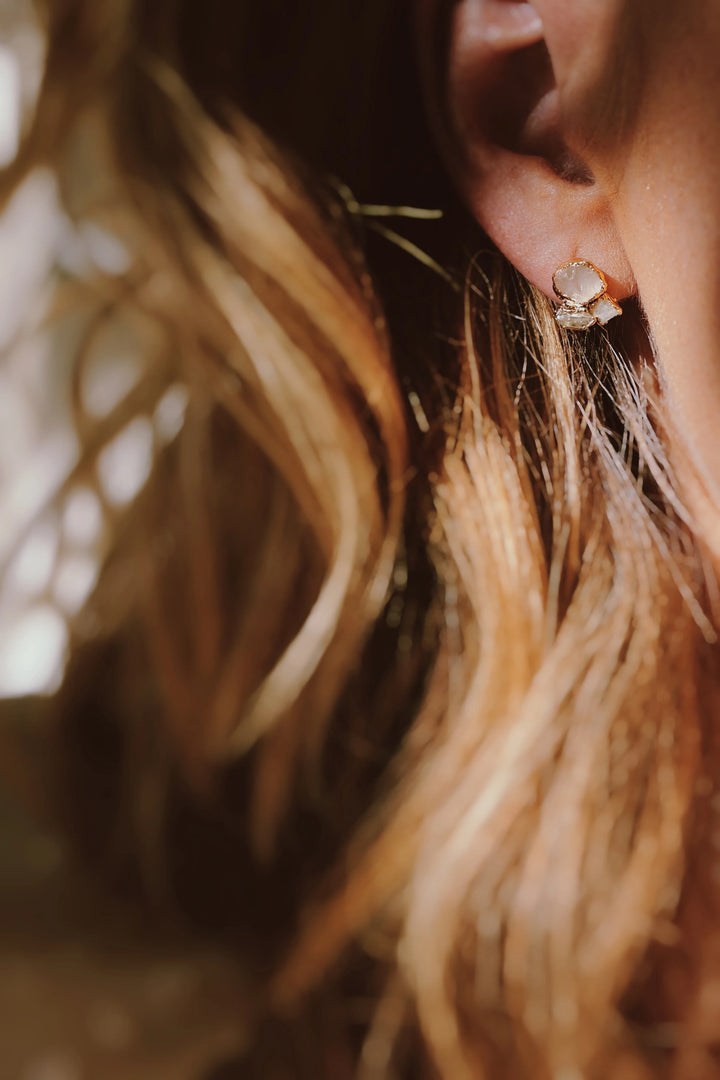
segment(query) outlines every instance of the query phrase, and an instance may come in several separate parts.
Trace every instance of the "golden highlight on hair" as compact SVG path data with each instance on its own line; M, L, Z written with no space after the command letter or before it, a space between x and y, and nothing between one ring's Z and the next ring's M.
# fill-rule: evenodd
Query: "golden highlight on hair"
M189 405L180 435L159 457L134 509L117 514L97 592L73 629L73 653L57 710L57 726L77 734L107 714L121 741L116 818L124 821L150 880L161 861L163 791L175 770L200 807L234 782L254 855L242 872L262 876L277 858L301 791L319 791L317 814L336 824L326 873L298 890L305 908L289 920L286 954L259 991L268 1010L289 1017L324 993L341 997L344 975L355 963L375 995L360 1037L347 1038L353 1074L362 1079L436 1075L448 1080L646 1076L654 1060L641 1035L664 991L665 961L685 933L683 898L694 886L691 838L703 824L698 795L713 752L703 678L715 631L707 613L703 553L666 458L663 412L647 344L630 361L612 333L571 339L556 326L549 306L494 256L471 264L457 321L462 328L452 406L423 399L428 433L415 433L379 298L337 198L320 199L224 89L209 91L179 30L191 4L64 1L47 6L48 57L38 106L17 160L5 173L4 198L37 164L57 167L69 186L79 167L103 178L97 196L70 209L105 220L127 239L133 258L128 273L76 285L95 325L124 320L143 342L144 380L107 418L88 417L79 387L93 348L89 334L75 364L75 420L84 451L67 485L93 476L101 449L134 417L150 414L169 386L185 386ZM424 441L438 447L432 469L416 448ZM403 1066L410 1031L421 1055ZM371 749L372 769L358 764L360 744Z

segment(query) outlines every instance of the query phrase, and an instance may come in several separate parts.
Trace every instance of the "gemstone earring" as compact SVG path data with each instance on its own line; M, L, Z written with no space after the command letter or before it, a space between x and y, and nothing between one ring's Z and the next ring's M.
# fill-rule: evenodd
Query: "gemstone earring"
M597 323L604 325L623 312L618 303L607 294L607 282L603 273L588 260L578 259L567 263L558 268L553 276L553 286L556 294L561 301L561 305L554 311L558 324L566 329L586 330Z

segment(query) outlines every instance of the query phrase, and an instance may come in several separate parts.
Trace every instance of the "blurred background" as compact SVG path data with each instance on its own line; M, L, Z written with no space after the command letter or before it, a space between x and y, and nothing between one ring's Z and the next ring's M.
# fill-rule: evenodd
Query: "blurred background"
M242 994L235 963L204 945L194 945L180 927L151 930L87 881L64 852L50 825L43 825L43 740L49 699L62 678L72 626L95 583L109 527L139 493L149 473L155 447L172 439L182 424L184 396L181 386L170 387L152 415L136 418L104 451L93 475L78 478L59 502L54 496L74 470L78 447L71 420L71 356L92 315L72 304L73 282L92 266L113 273L124 270L129 256L115 235L95 222L70 223L60 206L56 176L38 169L23 183L0 218L0 796L0 1080L200 1080L233 1077L231 1062L242 1047ZM43 40L25 0L4 0L0 6L0 167L12 162L33 105L43 62ZM112 325L96 343L77 392L89 417L107 416L141 376L141 362L130 327Z
M158 902L157 912L137 911L126 899L133 889L114 864L116 851L93 850L97 873L91 880L61 845L49 799L52 710L74 642L99 638L89 599L111 546L143 492L157 458L184 431L187 395L177 362L161 369L162 350L152 348L155 327L112 312L113 283L133 274L133 257L99 133L82 119L73 133L61 177L45 168L32 171L0 215L0 1080L241 1080L245 1020L254 1007L237 958L211 941L243 931L241 910L252 910L247 935L265 918L274 926L289 927L295 902L285 880L265 882L256 895L238 868L231 888L228 872L244 842L224 819L182 820L175 846L177 876L190 881L191 906L213 901L192 926ZM444 333L457 296L445 278L427 270L423 251L445 267L468 265L455 237L475 252L477 238L451 196L426 134L407 29L396 1L288 5L285 0L210 0L188 9L209 28L221 7L222 26L236 24L219 69L230 83L243 71L243 106L269 135L319 174L349 184L358 203L430 208L425 217L362 226L353 220L403 361L417 386L430 334L448 373L456 362L454 342ZM32 113L44 62L44 46L29 0L0 0L0 167L12 162ZM118 790L107 785L115 744L85 754L85 741L102 739L92 686L83 700L81 749L88 788L63 793L83 810L90 833L96 824L88 807L101 806L110 821ZM289 879L304 874L300 889L314 885L323 857L312 820L289 857ZM124 690L122 668L99 651L98 664L106 699ZM440 206L461 216L458 228L436 231ZM205 864L223 871L223 894L204 883ZM284 1077L296 1076L292 1045L283 1041ZM81 459L78 422L85 423L82 442L102 449ZM259 961L266 972L272 963L258 934ZM106 863L115 875L109 889L98 884ZM99 279L108 289L91 292L85 283ZM277 1080L261 1066L252 1079Z

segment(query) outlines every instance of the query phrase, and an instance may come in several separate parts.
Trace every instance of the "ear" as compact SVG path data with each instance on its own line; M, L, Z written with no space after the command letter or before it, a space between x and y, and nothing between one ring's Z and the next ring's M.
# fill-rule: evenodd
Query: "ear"
M495 244L528 280L553 297L552 273L561 265L575 259L587 259L604 271L611 295L621 299L635 292L634 278L615 226L611 200L582 159L568 146L562 124L561 94L540 11L547 0L458 0L450 5L437 0L420 0L420 52L431 117L443 154L468 206ZM438 41L445 43L439 55L432 50ZM563 55L563 74L569 70Z

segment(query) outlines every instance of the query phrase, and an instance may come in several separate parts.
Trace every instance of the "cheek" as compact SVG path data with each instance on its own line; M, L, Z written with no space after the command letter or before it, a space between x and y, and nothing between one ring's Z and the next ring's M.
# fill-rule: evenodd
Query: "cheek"
M639 284L640 295L655 338L664 384L674 420L706 471L707 485L720 498L720 349L720 81L720 4L698 0L658 3L656 12L664 17L652 21L647 14L648 0L642 6L647 33L643 43L643 84L635 124L635 134L618 175L616 217Z
M678 244L683 240L683 230L692 225L699 237L712 235L718 228L718 203L720 192L720 4L703 0L660 1L654 10L661 17L650 21L647 17L648 0L644 1L646 33L643 43L643 82L636 96L633 146L628 150L624 180L633 178L644 199L669 227L675 221Z

